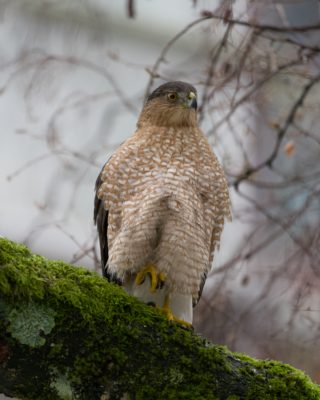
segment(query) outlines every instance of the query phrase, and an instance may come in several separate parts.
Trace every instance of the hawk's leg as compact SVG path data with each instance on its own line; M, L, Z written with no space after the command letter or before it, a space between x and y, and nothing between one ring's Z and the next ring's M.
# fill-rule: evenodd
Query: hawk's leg
M140 285L144 282L147 275L149 275L151 284L150 288L150 292L153 293L155 292L157 288L161 288L165 282L166 276L163 272L158 273L155 266L151 264L150 264L145 267L145 268L138 272L135 279L135 284Z
M141 288L148 277L150 281L150 287L146 289L155 296L154 298L150 298L150 295L146 297L146 293L141 292L134 294L143 301L154 304L159 309L162 314L166 316L169 321L174 321L187 328L192 328L192 324L182 319L175 316L171 308L171 300L172 300L170 292L168 292L164 286L166 279L166 274L162 272L159 273L156 268L153 264L148 264L147 266L137 273L134 283ZM177 300L175 297L175 303ZM175 307L177 309L177 303Z
M170 308L170 295L168 292L165 296L165 299L162 308L160 308L160 311L166 316L169 321L173 321L178 323L188 328L192 328L192 324L188 322L174 316Z

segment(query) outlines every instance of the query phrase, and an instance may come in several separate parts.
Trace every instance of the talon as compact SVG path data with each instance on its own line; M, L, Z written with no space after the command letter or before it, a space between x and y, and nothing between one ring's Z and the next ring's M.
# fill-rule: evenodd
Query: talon
M174 316L169 306L170 300L170 296L171 295L167 294L164 301L163 306L159 308L160 312L166 316L169 321L172 321L177 323L188 329L192 329L192 324L188 322L178 318Z
M140 285L144 283L145 279L144 271L142 270L138 272L135 279L135 283L136 285Z
M158 289L162 289L165 283L166 278L166 274L164 272L160 272L158 275L158 280L157 287Z
M150 292L153 293L155 292L157 288L162 288L164 284L166 277L166 275L162 272L158 273L154 265L150 264L136 274L135 284L140 285L145 281L145 277L148 273L150 276L151 283L150 288Z
M174 319L174 317L171 310L169 309L159 308L160 312L170 321L173 321Z
M192 324L188 322L178 318L174 317L173 320L175 322L182 326L183 328L190 329L192 330L193 328Z

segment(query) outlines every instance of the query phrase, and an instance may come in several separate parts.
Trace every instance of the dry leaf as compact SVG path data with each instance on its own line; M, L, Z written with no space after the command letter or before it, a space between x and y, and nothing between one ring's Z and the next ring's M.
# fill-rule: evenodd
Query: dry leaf
M290 141L288 142L287 142L284 148L284 151L287 156L290 157L294 155L296 150L296 146L294 142L295 141Z

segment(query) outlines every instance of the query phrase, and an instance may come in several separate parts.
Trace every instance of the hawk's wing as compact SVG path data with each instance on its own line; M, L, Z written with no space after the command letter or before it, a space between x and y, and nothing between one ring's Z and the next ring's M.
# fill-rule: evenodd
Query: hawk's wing
M195 307L198 303L202 295L203 290L207 277L207 271L203 273L199 288L198 295L197 299L193 299L193 307Z
M107 235L108 231L108 211L104 207L103 201L97 197L97 193L102 183L101 177L104 166L103 167L97 178L95 185L94 211L94 222L97 226L98 233L99 237L100 248L101 260L101 264L103 276L107 278L109 281L113 281L121 285L121 282L113 277L108 273L108 239Z

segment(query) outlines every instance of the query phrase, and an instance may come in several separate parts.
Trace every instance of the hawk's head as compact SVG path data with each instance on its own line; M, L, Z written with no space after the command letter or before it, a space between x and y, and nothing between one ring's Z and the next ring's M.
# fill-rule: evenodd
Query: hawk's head
M197 94L196 89L188 83L177 81L166 83L160 86L149 95L139 118L139 123L147 123L160 126L196 126Z

